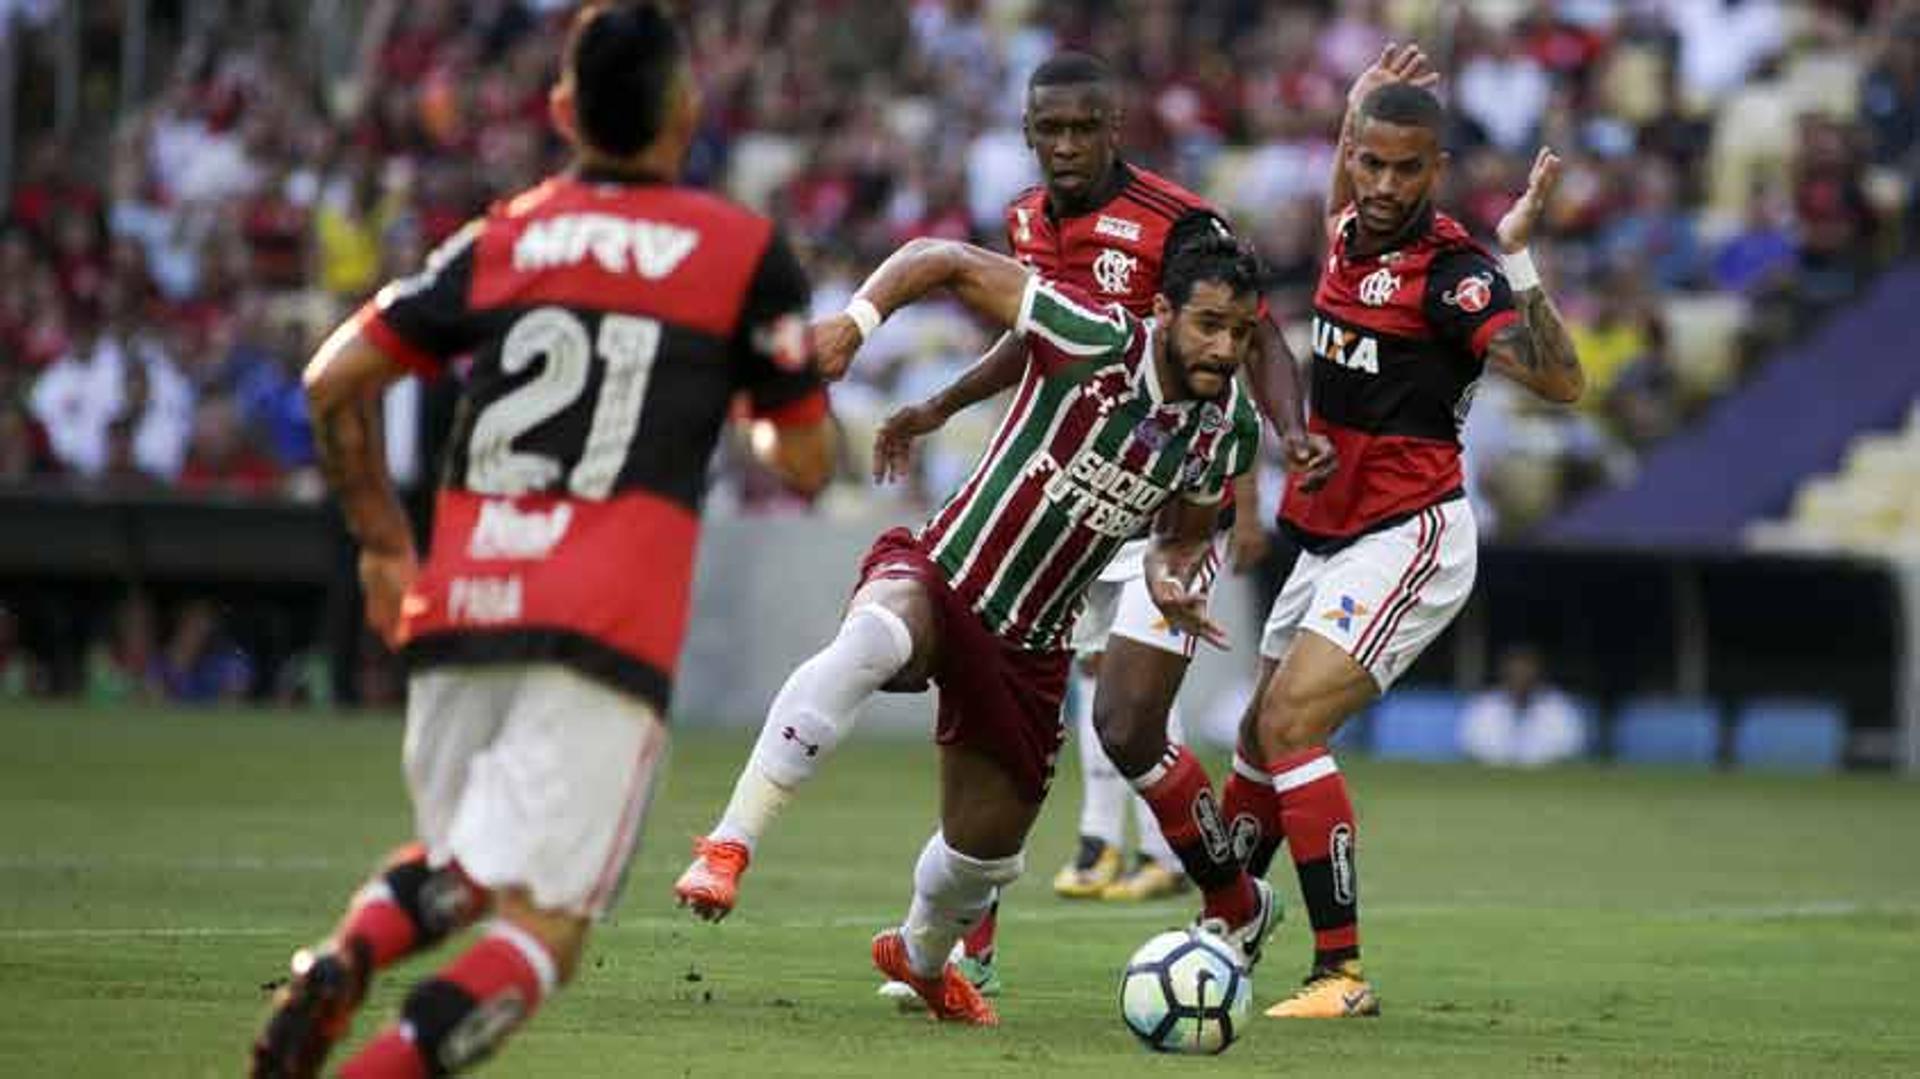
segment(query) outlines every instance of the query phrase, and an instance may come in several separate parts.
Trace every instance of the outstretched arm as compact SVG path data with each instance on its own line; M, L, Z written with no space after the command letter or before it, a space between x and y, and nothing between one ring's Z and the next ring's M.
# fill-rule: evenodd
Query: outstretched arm
M1577 401L1585 390L1585 378L1576 350L1556 307L1535 274L1527 246L1561 171L1561 161L1549 149L1541 148L1532 167L1527 190L1496 227L1520 320L1500 331L1489 341L1486 357L1489 366L1547 400L1565 404Z
M1424 89L1431 89L1439 83L1439 77L1417 44L1398 45L1389 43L1375 63L1359 76L1350 90L1337 141L1325 214L1329 234L1341 213L1353 202L1355 193L1345 165L1349 150L1357 134L1360 110L1368 95L1380 87L1397 82L1409 82Z
M1338 467L1337 453L1328 438L1309 432L1305 415L1306 392L1300 381L1298 365L1282 334L1270 318L1261 318L1250 353L1244 380L1259 411L1279 435L1286 470L1303 475L1303 490L1312 491L1325 484Z
M873 454L873 473L876 483L905 477L908 470L912 442L941 428L953 415L1018 383L1027 362L1027 347L1018 336L1010 332L1002 335L995 344L960 376L926 400L902 406L887 416L876 433Z
M862 285L847 311L815 323L815 340L818 371L827 378L841 378L866 335L892 312L942 288L976 314L1003 328L1013 328L1018 320L1025 287L1031 271L1012 258L959 242L920 238L899 247Z

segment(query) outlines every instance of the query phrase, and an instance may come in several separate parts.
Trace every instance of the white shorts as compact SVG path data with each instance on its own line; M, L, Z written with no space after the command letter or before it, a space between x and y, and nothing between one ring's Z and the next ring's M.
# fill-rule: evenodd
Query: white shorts
M599 919L613 906L634 852L668 738L667 727L648 704L560 665L533 664L431 669L411 676L403 760L415 811L417 833L435 867L456 859L471 879L490 888L525 886L537 907Z
M1073 630L1070 646L1081 657L1104 653L1109 636L1115 635L1191 659L1199 641L1170 627L1151 598L1145 583L1143 559L1149 540L1133 540L1121 548L1088 591L1085 604ZM1197 585L1209 594L1223 556L1224 537L1217 537L1196 578Z
M1467 499L1454 499L1423 510L1405 523L1367 535L1331 555L1302 554L1274 603L1262 633L1261 654L1268 659L1280 659L1296 630L1307 629L1324 637L1355 658L1385 692L1457 615L1469 597L1477 567L1477 528Z

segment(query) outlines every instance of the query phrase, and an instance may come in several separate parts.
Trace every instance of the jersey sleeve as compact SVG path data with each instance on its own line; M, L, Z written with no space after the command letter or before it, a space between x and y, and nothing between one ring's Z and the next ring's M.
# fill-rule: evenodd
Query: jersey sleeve
M1504 274L1489 255L1475 249L1457 249L1437 257L1430 267L1424 313L1439 340L1458 346L1476 358L1483 356L1491 336L1518 319L1511 288Z
M824 384L814 369L807 318L810 296L810 283L784 236L775 231L751 282L743 306L735 347L737 389L746 392L752 416L782 424L815 423L827 415L828 405Z
M1083 361L1124 354L1142 331L1142 324L1119 305L1101 304L1075 286L1033 274L1028 277L1014 331L1028 344L1029 362L1038 366L1043 375L1052 375Z
M479 346L483 328L469 302L476 242L485 224L477 218L456 232L431 253L418 273L388 283L354 316L363 335L387 355L427 378L439 374L449 361Z

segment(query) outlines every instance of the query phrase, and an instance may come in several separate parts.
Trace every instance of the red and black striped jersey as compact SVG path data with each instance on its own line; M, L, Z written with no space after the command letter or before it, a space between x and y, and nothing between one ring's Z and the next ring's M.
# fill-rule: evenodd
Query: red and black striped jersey
M1281 507L1281 524L1307 551L1332 551L1364 534L1403 521L1427 507L1460 495L1463 486L1459 437L1491 336L1517 318L1510 288L1495 259L1452 218L1437 212L1400 248L1363 257L1348 254L1356 216L1350 207L1338 220L1331 249L1313 301L1310 429L1331 439L1339 453L1340 467L1326 485L1309 493L1293 478Z
M1015 257L1047 277L1078 287L1102 302L1118 303L1139 318L1150 317L1153 296L1159 291L1167 245L1176 225L1193 218L1208 219L1225 231L1225 221L1206 200L1175 183L1146 170L1119 163L1127 179L1103 205L1073 217L1055 217L1044 186L1036 186L1018 196L1007 206L1006 223L1010 248Z
M385 352L425 375L440 373L455 356L472 355L444 469L429 557L402 608L402 636L412 664L560 661L665 707L687 619L699 518L711 455L736 395L744 395L753 414L781 423L814 422L826 414L826 398L807 349L808 284L790 249L768 220L696 189L583 175L555 177L492 208L437 249L420 273L387 286L357 315L363 334Z

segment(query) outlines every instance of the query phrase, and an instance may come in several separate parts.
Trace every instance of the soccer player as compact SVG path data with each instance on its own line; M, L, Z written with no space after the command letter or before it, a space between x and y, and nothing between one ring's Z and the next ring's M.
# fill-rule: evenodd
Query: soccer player
M1258 266L1232 239L1207 230L1176 246L1168 259L1150 323L1042 277L1014 260L958 243L918 240L900 249L869 278L843 314L816 326L821 371L831 376L889 312L943 287L981 317L1013 330L1025 343L1028 361L1016 400L965 485L917 533L895 528L875 541L836 638L791 675L773 703L763 739L788 729L809 743L827 739L874 692L939 686L941 828L924 847L914 873L914 896L904 924L874 937L873 961L882 974L910 985L937 1019L982 1025L998 1022L993 1008L949 957L950 948L985 915L997 891L1021 874L1025 839L1044 799L1063 734L1059 714L1069 663L1066 640L1087 588L1122 544L1158 513L1161 532L1146 562L1167 583L1158 597L1163 614L1182 631L1224 645L1224 631L1205 617L1205 596L1190 592L1230 479L1252 467L1260 422L1233 379L1256 331ZM1271 919L1271 893L1261 881L1250 900L1255 912L1237 941L1251 950ZM786 792L768 781L748 796L777 800Z
M1141 316L1151 312L1170 251L1191 236L1226 233L1225 224L1205 201L1165 179L1125 163L1118 152L1121 98L1107 67L1094 56L1066 52L1043 63L1030 79L1025 131L1045 181L1010 204L1006 220L1011 249L1027 265ZM1208 848L1193 811L1203 791L1206 819L1218 820L1210 785L1193 754L1168 740L1168 714L1195 643L1160 620L1141 582L1142 542L1123 549L1092 587L1094 599L1074 642L1084 656L1112 649L1098 694L1085 685L1077 696L1085 723L1097 709L1115 757L1083 726L1080 751L1091 779L1080 857L1057 877L1057 888L1091 896L1119 882L1122 893L1177 876L1158 865L1130 881L1115 882L1101 866L1117 869L1118 856L1106 857L1105 837L1118 838L1128 779L1143 791L1160 821L1173 820L1171 850L1204 888L1239 876L1229 850ZM740 877L774 813L828 758L853 724L852 712L841 713L830 727L816 717L800 727L777 701L720 823L697 845L697 857L675 887L680 899L706 917L721 917L734 906ZM955 412L1017 383L1028 367L1027 341L1009 333L955 384L931 400L889 416L875 445L877 480L903 471L911 439L937 429ZM1320 479L1334 466L1328 443L1306 433L1291 358L1266 319L1259 319L1250 382L1256 400L1285 434L1290 461ZM995 920L990 912L967 938L961 966L991 994L1000 982L992 963ZM1239 527L1259 533L1255 488L1246 476ZM1234 883L1243 910L1251 910L1252 891Z
M490 1054L574 973L589 925L615 903L668 737L662 718L684 631L707 463L736 393L749 399L762 459L800 489L818 488L831 472L831 445L823 386L810 365L806 279L771 222L673 181L698 124L694 84L679 31L654 4L589 5L574 18L550 112L575 154L571 170L499 204L439 248L419 274L392 284L323 343L305 377L323 468L358 542L369 622L411 662L404 762L417 832L355 896L337 930L316 949L300 951L252 1053L254 1076L313 1076L348 1027L374 973L490 915L473 946L408 992L397 1019L343 1065L345 1077L429 1076L457 1072ZM439 375L454 356L472 355L425 566L385 473L376 411L383 389L409 372Z
M1255 874L1263 876L1283 839L1290 850L1314 933L1314 961L1304 986L1266 1013L1275 1018L1336 1018L1378 1014L1379 1001L1359 962L1355 816L1343 777L1326 744L1345 721L1387 691L1466 603L1475 572L1477 532L1462 486L1459 435L1477 380L1490 368L1554 403L1576 401L1585 383L1575 350L1532 265L1527 248L1562 166L1548 149L1538 152L1525 193L1498 224L1498 259L1471 240L1463 227L1432 204L1448 158L1440 146L1446 119L1418 48L1391 47L1352 89L1329 202L1329 257L1315 294L1311 383L1312 427L1336 445L1343 467L1327 485L1311 491L1295 478L1282 505L1282 523L1304 552L1274 603L1262 635L1259 687L1242 729L1222 809Z

